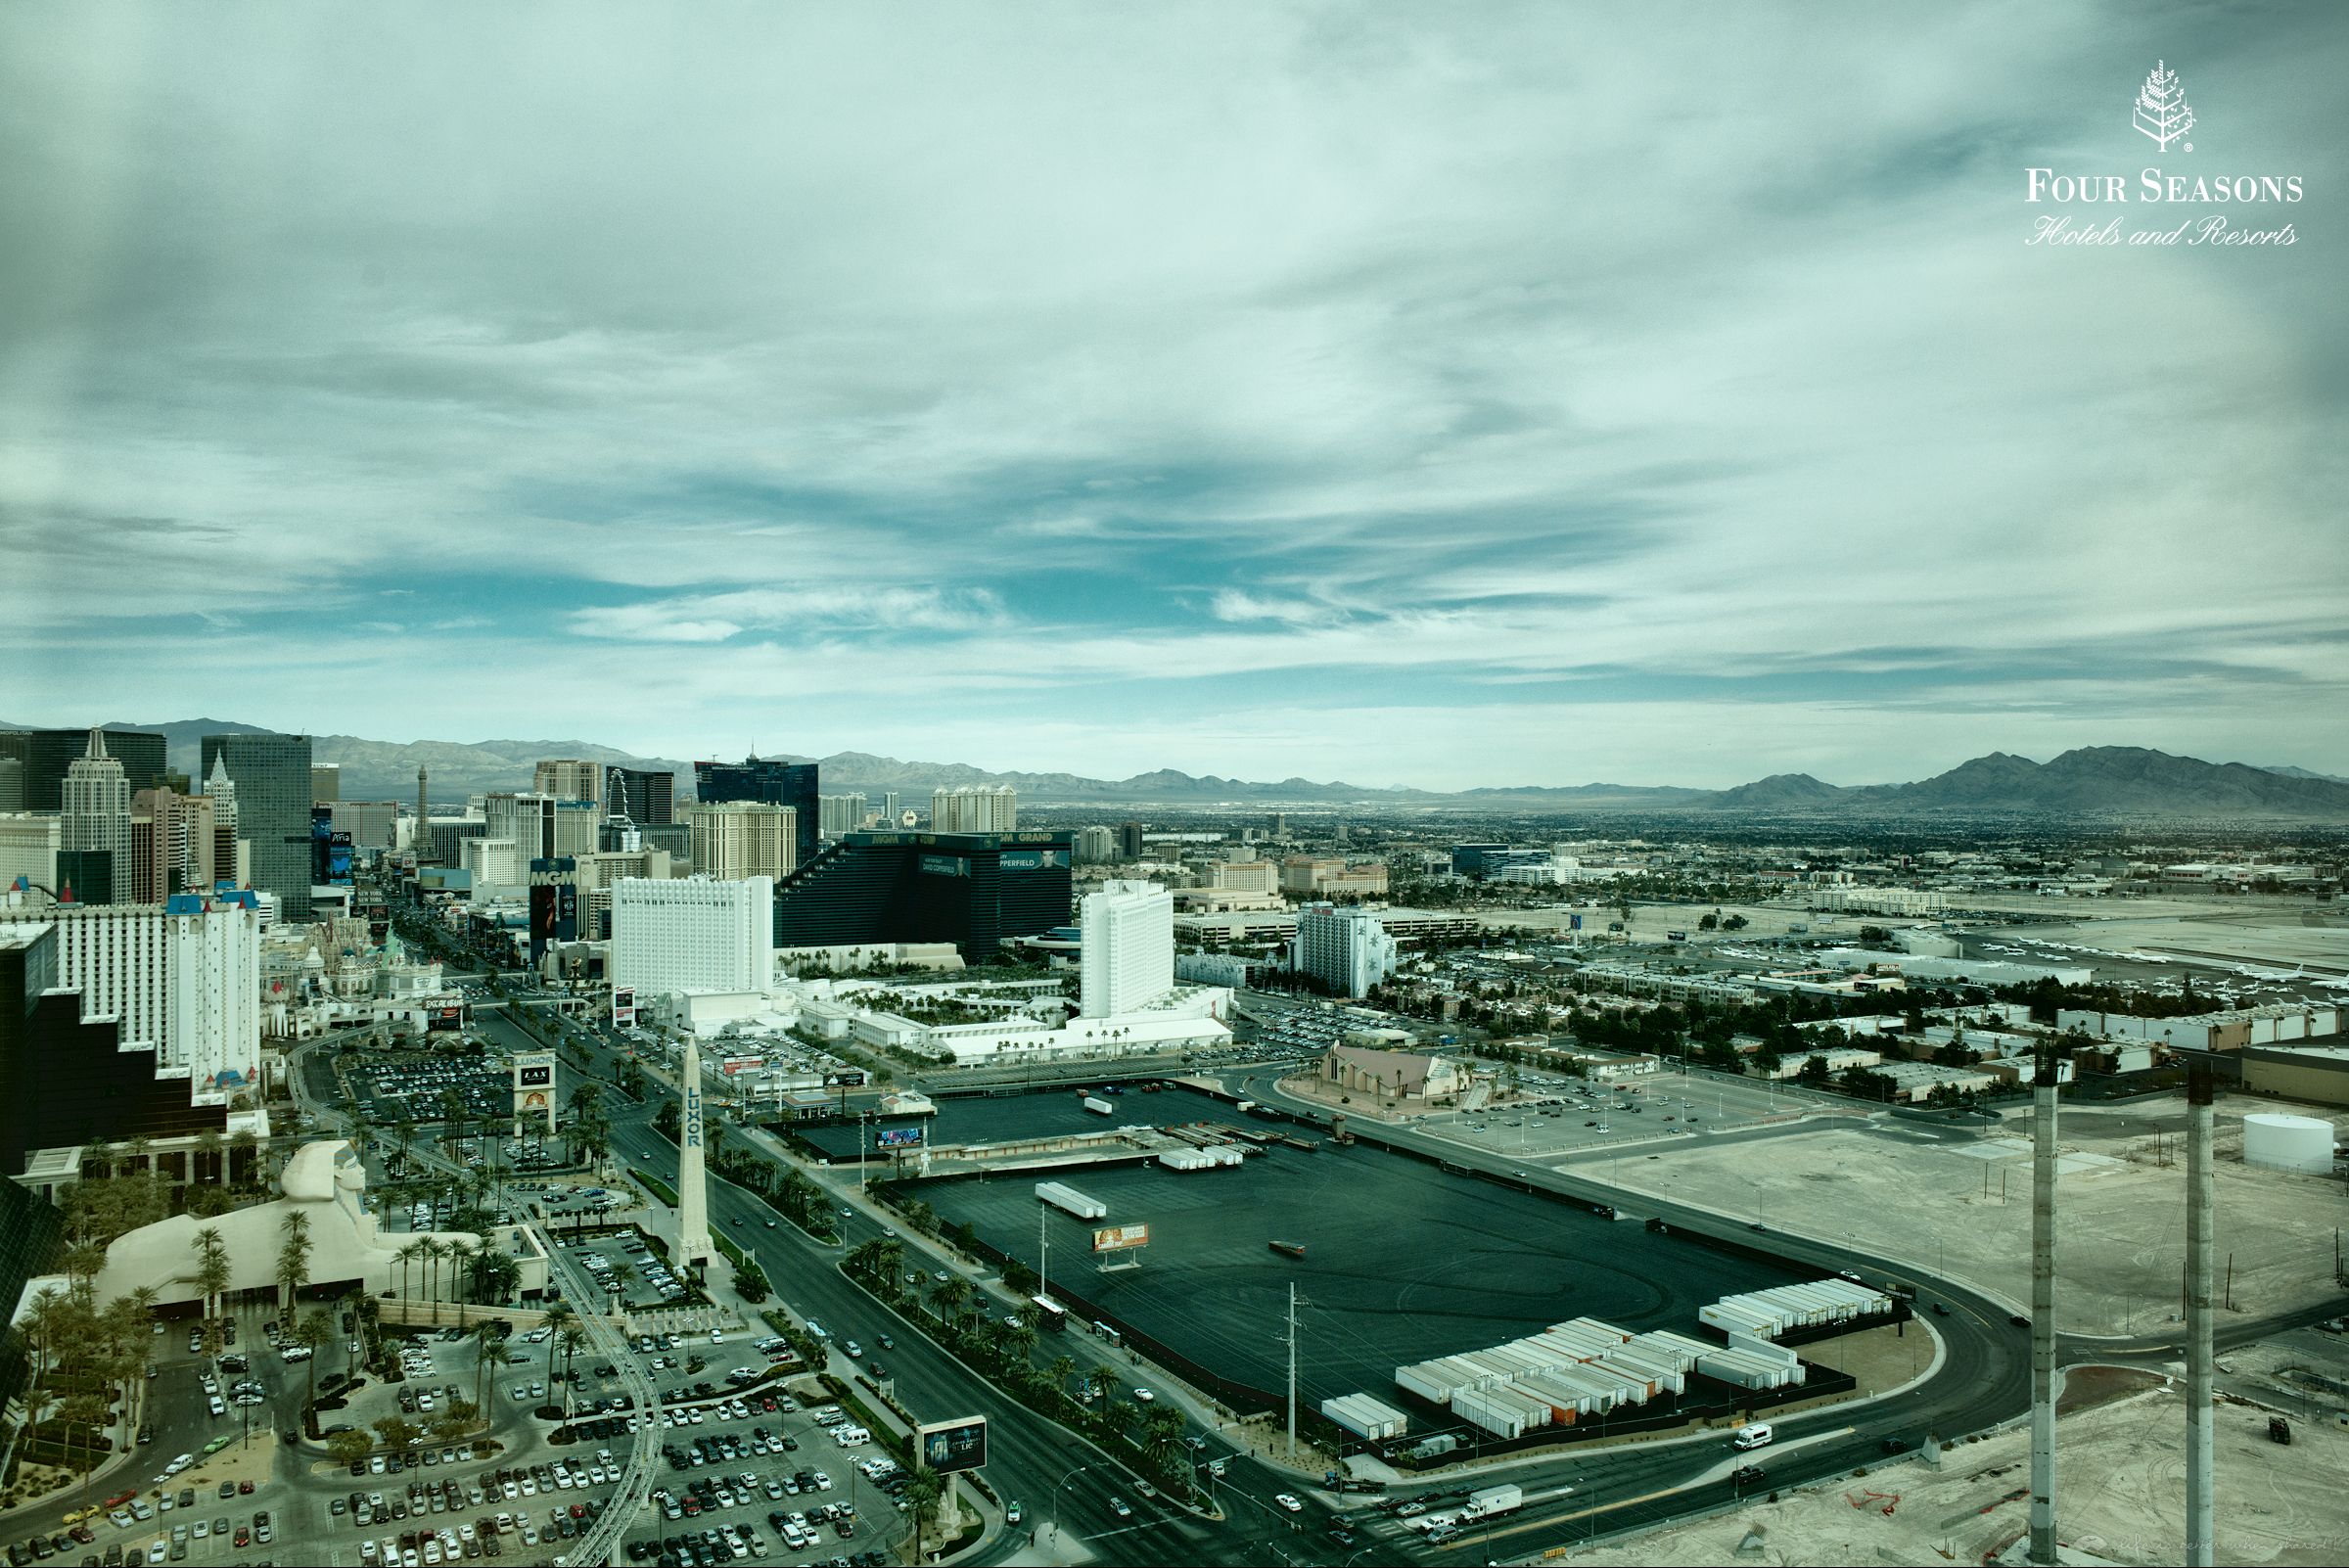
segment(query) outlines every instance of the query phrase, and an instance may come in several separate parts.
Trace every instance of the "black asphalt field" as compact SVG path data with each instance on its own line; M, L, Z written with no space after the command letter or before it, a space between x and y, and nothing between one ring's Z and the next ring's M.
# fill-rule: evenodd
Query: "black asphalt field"
M854 1155L861 1135L876 1136L884 1128L908 1128L927 1123L929 1140L940 1145L1001 1140L1062 1132L1100 1132L1122 1125L1162 1125L1202 1120L1233 1124L1240 1120L1231 1105L1183 1088L1144 1093L1138 1087L1127 1086L1122 1093L1101 1093L1097 1084L1094 1093L1116 1107L1115 1115L1105 1116L1082 1109L1082 1095L1069 1089L1019 1094L942 1099L935 1117L877 1119L863 1134L855 1123L824 1125L793 1130L820 1151L839 1158Z
M1136 1270L1100 1274L1088 1250L1090 1226L1038 1202L1035 1175L922 1183L920 1194L948 1222L968 1221L986 1240L1033 1265L1038 1261L1039 1216L1050 1250L1048 1276L1195 1360L1263 1390L1283 1387L1288 1285L1297 1285L1301 1398L1391 1390L1396 1365L1496 1344L1584 1314L1635 1330L1666 1327L1696 1334L1698 1309L1723 1296L1803 1276L1529 1193L1361 1146L1342 1151L1326 1143L1314 1154L1280 1147L1235 1168L1177 1174L1156 1166L1069 1171L1052 1176L1106 1204L1104 1224L1148 1223L1152 1239ZM1307 1256L1296 1261L1270 1250L1273 1239L1304 1243ZM1170 1093L1127 1097L1128 1106L1178 1104Z

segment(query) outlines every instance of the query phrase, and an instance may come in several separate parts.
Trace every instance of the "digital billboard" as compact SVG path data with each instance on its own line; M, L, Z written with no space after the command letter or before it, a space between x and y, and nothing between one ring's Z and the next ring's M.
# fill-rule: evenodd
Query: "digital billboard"
M615 1027L623 1029L634 1028L636 1011L633 988L616 988L612 994L612 1020Z
M827 1087L853 1087L865 1085L869 1081L869 1074L863 1069L849 1068L830 1071L825 1074L824 1083Z
M1067 853L1054 849L1039 850L1002 851L997 859L1001 870L1009 872L1023 872L1063 867L1068 864Z
M1145 1223L1131 1223L1121 1225L1095 1228L1092 1233L1092 1251L1096 1253L1120 1251L1146 1246L1149 1241L1149 1226Z
M557 890L552 884L536 884L529 889L529 906L530 958L533 967L542 962L547 945L555 939L557 926Z
M552 1064L527 1062L517 1066L517 1084L526 1086L542 1086L551 1084L553 1076Z
M987 1420L983 1415L926 1424L917 1427L917 1462L921 1468L940 1473L952 1473L980 1468L987 1463Z
M461 1031L463 1019L463 1004L435 1006L428 1013L428 1031L435 1032Z
M577 890L576 884L567 882L556 887L557 899L554 933L556 940L570 942L577 940Z
M924 854L919 856L918 869L922 874L940 876L964 877L969 875L969 862L966 857L950 855Z
M922 1146L925 1129L919 1125L907 1127L884 1128L876 1130L875 1138L876 1146L885 1149Z

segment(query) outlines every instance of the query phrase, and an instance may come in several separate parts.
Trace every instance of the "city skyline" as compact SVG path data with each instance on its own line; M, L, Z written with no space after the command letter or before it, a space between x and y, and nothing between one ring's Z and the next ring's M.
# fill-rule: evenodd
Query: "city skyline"
M295 733L575 735L670 757L844 751L1114 777L1154 769L1426 788L1618 779L1720 787L1781 771L1850 782L1922 777L1973 756L2116 744L2349 774L2337 530L2343 342L2330 295L2340 153L2327 114L2342 15L2282 8L2249 26L2189 12L2078 4L1912 15L1518 11L1391 18L1374 31L1309 8L958 17L903 40L852 16L750 14L671 35L609 14L573 17L551 69L515 74L538 36L524 11L314 33L267 13L110 12L75 29L14 14L0 67L20 173L0 202L12 248L0 434L0 712L28 724L223 711ZM2200 174L2297 176L2305 201L2236 221L2296 225L2289 248L2086 251L2032 246L2027 168L2130 175L2151 163ZM2178 69L2200 121L2191 155L2133 130L2130 102L2156 59ZM492 692L507 717L458 722L449 694Z

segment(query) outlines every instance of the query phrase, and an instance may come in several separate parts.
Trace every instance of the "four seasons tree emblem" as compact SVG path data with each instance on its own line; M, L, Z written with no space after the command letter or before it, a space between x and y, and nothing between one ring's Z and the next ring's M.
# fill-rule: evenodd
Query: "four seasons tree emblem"
M2165 153L2171 142L2190 132L2195 122L2193 115L2185 97L2178 73L2165 69L2165 63L2157 62L2135 101L2133 122L2136 128L2156 142Z

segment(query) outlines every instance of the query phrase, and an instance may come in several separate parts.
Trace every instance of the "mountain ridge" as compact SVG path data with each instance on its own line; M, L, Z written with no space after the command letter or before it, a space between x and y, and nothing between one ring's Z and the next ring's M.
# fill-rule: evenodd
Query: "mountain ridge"
M1727 789L1614 784L1486 786L1451 792L1290 778L1268 783L1162 768L1112 781L1061 771L992 771L968 764L907 761L853 750L820 758L771 753L775 760L817 761L826 793L897 791L918 808L928 789L1008 784L1035 806L1317 806L1841 817L1999 815L2075 817L2125 815L2349 822L2349 781L2294 767L2217 763L2138 747L2092 747L2067 750L2045 763L2002 751L1973 758L1929 778L1906 783L1839 786L1801 772L1773 774ZM680 779L680 801L691 792L692 764L574 739L382 742L346 735L313 735L314 761L341 764L345 799L412 799L417 765L427 766L435 800L529 786L535 759L569 757L671 773ZM259 730L231 720L193 719L102 727L163 733L173 766L195 774L202 734Z

